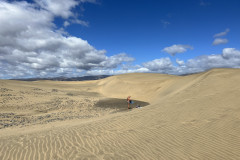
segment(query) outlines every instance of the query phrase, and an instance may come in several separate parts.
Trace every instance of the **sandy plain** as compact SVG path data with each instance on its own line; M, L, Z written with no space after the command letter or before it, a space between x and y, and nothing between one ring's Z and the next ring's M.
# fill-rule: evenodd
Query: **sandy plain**
M211 159L224 160L236 160L240 158L240 69L214 69L206 72L185 76L179 76L145 73L139 73L119 75L96 81L70 82L46 81L40 81L28 82L8 80L0 80L0 159L6 160L11 159L16 160L21 159L52 159L56 160L77 159L149 159L177 160L185 159L194 160ZM127 110L126 98L130 94L134 102L131 109ZM139 104L142 108L134 108Z

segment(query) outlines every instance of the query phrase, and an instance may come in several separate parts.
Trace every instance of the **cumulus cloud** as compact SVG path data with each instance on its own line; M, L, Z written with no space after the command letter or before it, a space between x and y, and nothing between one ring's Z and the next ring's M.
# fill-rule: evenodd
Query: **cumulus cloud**
M91 70L87 71L87 74L91 75L102 74L121 74L125 73L142 72L151 72L155 73L172 74L176 75L189 74L194 73L201 72L214 68L240 68L240 50L238 50L234 48L224 48L221 54L205 55L200 56L193 59L186 60L186 63L182 60L178 59L176 61L177 65L174 65L170 58L167 57L163 58L157 59L143 63L142 65L132 66L128 66L128 70L127 68L119 70L106 69L100 70Z
M106 51L96 49L85 40L72 36L65 32L63 28L58 29L54 23L55 16L64 18L64 26L66 27L72 23L78 23L87 27L88 23L77 19L72 9L81 3L88 2L94 3L96 0L69 0L69 4L65 5L65 1L55 5L53 3L57 0L41 0L35 3L29 3L25 1L15 1L10 3L6 1L0 1L0 74L0 78L42 77L71 76L78 76L82 74L94 75L99 74L117 74L137 72L152 72L172 74L184 74L198 72L217 67L240 68L240 51L234 48L224 48L221 54L211 55L206 55L185 61L178 59L173 63L169 57L157 59L135 66L128 65L135 59L125 53L121 53L110 56L106 56ZM162 50L172 55L185 52L189 49L193 49L193 47L188 45L173 45ZM229 30L224 31L226 32L216 34L216 37L225 36ZM62 11L60 14L60 8Z
M173 56L178 53L183 53L187 51L187 49L193 49L193 47L189 45L175 45L177 44L173 45L169 47L165 47L162 51L166 52Z
M105 69L101 70L91 70L87 71L87 74L91 75L112 74L121 74L125 73L142 72L150 72L168 74L173 74L178 75L195 73L205 71L214 68L240 68L240 50L234 49L236 48L224 48L221 54L205 55L191 59L190 59L185 62L183 60L177 59L176 61L177 65L174 65L174 63L168 57L157 59L147 62L143 63L142 65L132 66L128 66L127 68L120 70Z
M151 72L158 73L171 74L175 74L175 70L176 68L171 61L170 58L166 57L166 58L157 59L147 62L146 62L141 65L131 66L132 65L127 65L127 67L122 67L122 69L117 69L119 70L114 69L110 69L94 70L90 70L86 72L86 74L91 75L101 75L105 74L110 75L120 74L129 73L140 73L145 72L143 73Z
M213 41L212 45L217 45L224 44L228 43L228 39L218 38L217 38Z
M240 50L238 50L234 48L224 48L223 50L222 57L225 59L236 59L234 60L239 62L238 65L240 63L239 59L240 61Z
M214 68L240 68L240 50L238 50L234 48L224 48L221 54L205 55L192 59L190 59L185 62L183 60L177 59L176 61L177 65L174 65L174 63L168 57L159 59L156 59L142 64L142 66L138 66L138 69L133 69L129 71L135 72L139 71L148 72L163 73L179 75L186 74L195 73L205 71Z
M64 21L64 27L66 27L70 25L70 22L72 23L79 24L83 26L88 26L89 24L89 23L83 20L78 19L78 14L74 14L73 9L77 6L82 3L87 3L85 2L92 3L97 3L96 0L65 0L61 1L57 0L34 0L36 4L37 4L43 9L47 11L52 14L53 14L53 16L61 17L64 19L72 18L71 19L70 21Z
M69 18L69 17L74 15L72 11L70 10L75 7L79 4L79 1L73 0L64 1L64 0L63 1L55 0L34 0L39 6L40 4L40 7L55 15L56 16L61 16L61 17L66 19Z
M148 69L147 68L138 66L139 67L133 66L129 66L129 68L128 69L124 68L126 69L118 69L120 70L112 69L96 70L90 70L85 73L88 75L115 75L119 74L134 73L142 73L153 72Z
M224 48L221 54L205 55L198 57L194 59L191 59L186 62L184 66L180 66L182 67L177 69L179 69L178 72L185 73L192 73L199 72L214 68L240 68L240 50L238 50L234 48Z
M227 35L227 33L231 30L227 28L224 32L222 32L218 33L213 36L214 38L223 36Z
M176 58L176 63L180 66L181 66L185 65L184 61L177 59Z
M60 2L55 6L56 1L42 0L35 4L31 4L24 1L9 3L5 1L0 1L0 63L1 69L0 74L1 78L26 77L40 77L66 75L72 76L74 74L79 74L86 71L98 69L114 69L123 63L133 61L134 59L126 54L122 53L109 57L105 55L107 51L103 50L97 50L86 41L80 38L74 37L69 35L65 37L64 31L60 30L56 30L55 24L53 22L56 15L65 18L72 16L71 8L76 6L80 2L87 2L87 0L78 1L78 3L72 0L68 1ZM69 25L66 20L65 26ZM60 8L64 11L60 13ZM64 3L69 2L68 5Z
M165 57L167 58L155 59L155 60L144 63L143 62L143 67L147 68L150 71L154 72L167 73L171 73L174 67L170 59L171 58Z

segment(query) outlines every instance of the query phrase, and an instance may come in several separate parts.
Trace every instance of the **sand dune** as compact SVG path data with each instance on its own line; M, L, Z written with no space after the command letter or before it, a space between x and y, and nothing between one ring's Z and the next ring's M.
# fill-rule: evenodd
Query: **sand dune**
M28 82L0 80L0 159L100 159L174 159L201 159L235 160L240 159L240 84L240 69L214 69L203 73L184 76L178 76L144 73L127 74L110 77L101 80L81 82L66 82L46 81ZM126 98L130 94L135 101L131 110L127 110ZM135 108L136 104L141 104L142 108Z

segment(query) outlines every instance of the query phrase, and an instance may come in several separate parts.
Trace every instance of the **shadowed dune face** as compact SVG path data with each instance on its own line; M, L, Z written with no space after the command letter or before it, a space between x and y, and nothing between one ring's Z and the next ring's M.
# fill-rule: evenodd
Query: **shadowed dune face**
M7 81L0 79L0 159L137 159L141 160L150 159L214 159L223 160L230 159L234 160L240 158L240 84L240 69L214 69L207 72L185 76L176 76L156 74L131 74L119 75L96 81L76 82L53 82L49 81L31 82ZM134 103L130 112L126 112L127 107L126 97L130 95L133 99ZM133 108L138 104L144 108L139 109ZM21 123L21 127L13 125ZM35 128L38 131L32 132ZM4 125L9 125L7 129Z

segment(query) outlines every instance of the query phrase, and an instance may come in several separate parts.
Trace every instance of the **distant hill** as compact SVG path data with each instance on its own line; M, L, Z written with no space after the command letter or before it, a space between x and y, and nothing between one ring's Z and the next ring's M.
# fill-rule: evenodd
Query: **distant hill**
M106 78L112 75L99 75L97 76L91 76L75 77L61 77L45 78L31 78L15 79L10 79L13 80L27 81L31 81L46 80L61 81L82 81L93 80L97 80Z

